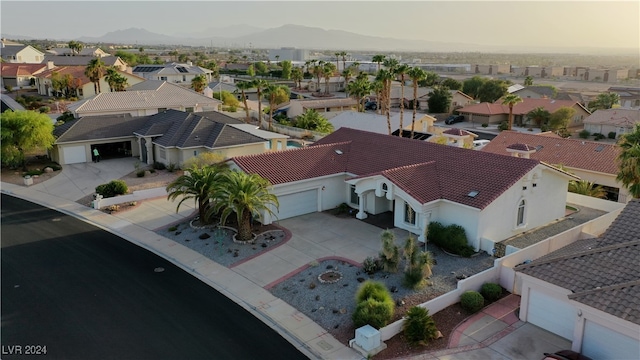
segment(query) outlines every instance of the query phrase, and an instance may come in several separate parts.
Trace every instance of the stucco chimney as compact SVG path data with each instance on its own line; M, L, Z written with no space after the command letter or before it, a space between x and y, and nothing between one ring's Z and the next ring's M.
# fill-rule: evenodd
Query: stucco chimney
M47 64L47 70L51 70L51 69L55 68L54 62L52 61L48 61Z
M510 145L506 148L507 152L511 153L513 157L530 158L531 154L536 152L536 148L532 146L525 144L518 143Z
M458 147L464 147L464 143L466 139L471 139L472 135L470 132L457 128L450 128L450 129L443 131L442 135L449 139Z

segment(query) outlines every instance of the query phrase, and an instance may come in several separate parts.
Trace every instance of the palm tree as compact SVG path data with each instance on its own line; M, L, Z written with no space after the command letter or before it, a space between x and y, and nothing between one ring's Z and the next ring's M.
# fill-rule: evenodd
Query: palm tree
M381 81L382 85L382 94L385 100L384 103L384 111L387 117L388 133L390 136L392 133L390 117L390 94L391 82L394 77L394 75L392 71L388 69L381 69L376 76L376 80ZM379 99L378 105L381 105L383 102Z
M405 75L410 69L409 65L403 64L395 67L395 74L400 76L401 84L401 88L400 111L399 132L399 136L402 137L403 135L403 124L404 102L404 89Z
M631 132L621 136L618 144L622 150L618 158L619 164L619 171L616 180L621 182L626 187L633 198L640 198L640 124L636 124L633 132Z
M272 83L268 85L268 86L264 88L264 97L268 99L269 105L269 113L268 130L272 130L273 112L275 107L279 104L278 97L282 92L287 93L289 88L284 85L277 85Z
M106 71L106 65L99 56L89 61L84 73L94 84L94 90L96 94L101 93L100 80L104 75Z
M599 198L606 198L607 192L600 185L596 185L592 182L584 180L577 181L569 181L568 191L574 193Z
M364 107L362 105L362 98L370 93L371 84L367 78L357 78L355 81L348 84L347 85L346 89L349 95L355 96L358 103L358 112L363 111Z
M360 63L356 61L351 64L349 68L352 69L352 70L355 75L359 75L360 74L360 70L359 69Z
M237 240L242 241L252 241L251 220L254 216L259 216L263 222L262 213L274 214L272 206L278 209L279 205L277 197L273 194L269 192L271 185L269 181L256 174L249 174L237 171L229 171L222 174L222 186L218 187L214 193L215 205L209 212L221 213L221 223L225 223L229 215L235 212L238 226L238 233Z
M253 87L253 86L252 82L244 81L240 81L235 84L237 88L241 91L241 95L243 103L245 108L246 116L245 121L247 124L250 123L250 113L245 92L245 90L247 90Z
M339 52L335 52L334 55L336 58L336 69L339 69L339 62L341 53Z
M322 69L322 73L325 80L325 94L329 94L329 82L331 77L334 73L336 70L336 68L333 63L327 62L326 62L323 67Z
M347 68L343 70L341 74L344 78L344 84L345 91L349 82L349 81L353 75L353 73L351 69L349 68ZM348 96L348 91L347 94Z
M217 165L201 167L190 167L188 173L180 176L166 187L168 195L168 200L173 201L179 197L182 197L176 208L177 213L181 205L185 200L193 199L197 203L200 222L205 223L210 223L210 217L207 211L210 205L210 196L215 188L221 187L221 175L227 171L227 167L226 163L221 163Z
M374 55L372 59L372 62L377 63L377 70L379 73L381 63L384 62L385 58L385 55L379 54L378 55Z
M413 112L411 130L411 138L413 138L414 134L415 123L417 106L418 103L417 96L418 83L426 78L426 72L422 69L418 67L412 67L408 72L409 77L412 79L413 85Z
M302 79L303 81L304 75L301 68L297 67L295 67L292 69L291 76L295 83L299 84L298 85L297 89L302 89L301 84Z
M205 76L201 74L194 77L191 82L191 86L195 92L200 93L202 93L207 85L207 82ZM220 99L221 101L224 99Z
M313 73L317 78L317 90L319 93L320 89L320 78L323 76L324 72L324 61L317 61L319 62L313 64Z
M384 90L384 85L382 81L378 79L377 79L372 83L370 85L370 91L376 94L377 109L379 114L382 114L383 104L385 99L383 94Z
M105 79L109 85L111 93L115 89L117 78L119 76L118 69L114 66L113 66L106 69L106 74Z
M343 62L343 70L346 69L346 56L348 55L347 52L343 51L341 51L340 54L341 57Z
M256 79L252 81L252 86L256 88L257 92L258 102L258 126L262 126L263 115L262 112L262 90L266 88L269 84L266 80L260 79Z
M547 122L550 116L550 113L542 107L538 107L530 111L527 115L531 122L532 119L536 126L541 127L542 125L543 124ZM530 123L530 128L532 124L533 123Z
M509 113L508 126L507 130L511 130L512 129L513 121L513 109L514 105L518 103L523 101L521 97L517 95L511 94L507 94L503 99L502 104L504 105L508 105L509 107Z

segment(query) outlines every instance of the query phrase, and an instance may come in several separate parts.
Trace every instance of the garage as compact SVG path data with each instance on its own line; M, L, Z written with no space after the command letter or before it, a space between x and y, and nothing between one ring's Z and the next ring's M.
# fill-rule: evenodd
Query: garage
M596 323L586 319L582 344L582 353L594 359L640 359L640 340L629 337Z
M63 157L64 161L61 165L68 164L83 163L87 162L86 149L84 145L78 145L80 146L75 146L63 147Z
M92 144L90 148L98 148L101 159L108 159L128 157L132 157L132 148L131 141L123 141L117 142L96 144Z
M309 190L278 196L279 206L279 212L276 213L276 219L281 220L318 211L318 190L316 189Z
M535 290L531 289L529 293L529 299L527 313L527 321L533 324L569 340L573 340L573 335L576 318L576 310L566 301L561 300Z

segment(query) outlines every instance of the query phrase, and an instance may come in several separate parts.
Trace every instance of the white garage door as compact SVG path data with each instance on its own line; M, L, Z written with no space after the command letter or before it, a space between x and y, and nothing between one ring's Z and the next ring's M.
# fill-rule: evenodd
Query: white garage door
M623 360L628 359L640 359L640 339L629 337L586 319L582 347L582 353L590 358L606 360L609 359Z
M68 164L81 163L87 162L85 146L73 146L69 147L63 147L64 164Z
M312 190L305 191L284 195L278 196L279 206L279 211L277 214L277 220L282 220L288 218L310 213L317 212L318 210L318 192L317 188Z
M566 302L555 298L532 289L529 294L529 300L527 317L527 321L533 324L569 340L573 340L573 335L576 317L576 310Z

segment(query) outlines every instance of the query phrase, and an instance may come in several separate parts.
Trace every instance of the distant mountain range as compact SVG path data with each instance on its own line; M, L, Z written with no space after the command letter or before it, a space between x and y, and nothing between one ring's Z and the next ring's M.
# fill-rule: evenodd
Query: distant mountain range
M62 40L75 40L87 43L109 43L135 45L169 45L204 46L238 48L270 48L291 47L307 49L320 49L359 51L403 51L426 52L486 52L509 53L565 53L612 54L637 53L637 49L611 49L580 47L564 47L560 48L523 46L495 46L479 44L441 42L405 39L398 39L363 35L340 30L327 30L320 28L297 25L285 25L276 28L264 29L247 25L236 25L220 28L210 28L204 31L195 33L180 33L173 36L155 33L139 28L132 28L110 32L100 37L81 37L74 39L58 39ZM2 35L10 39L33 39L33 37L9 35Z

